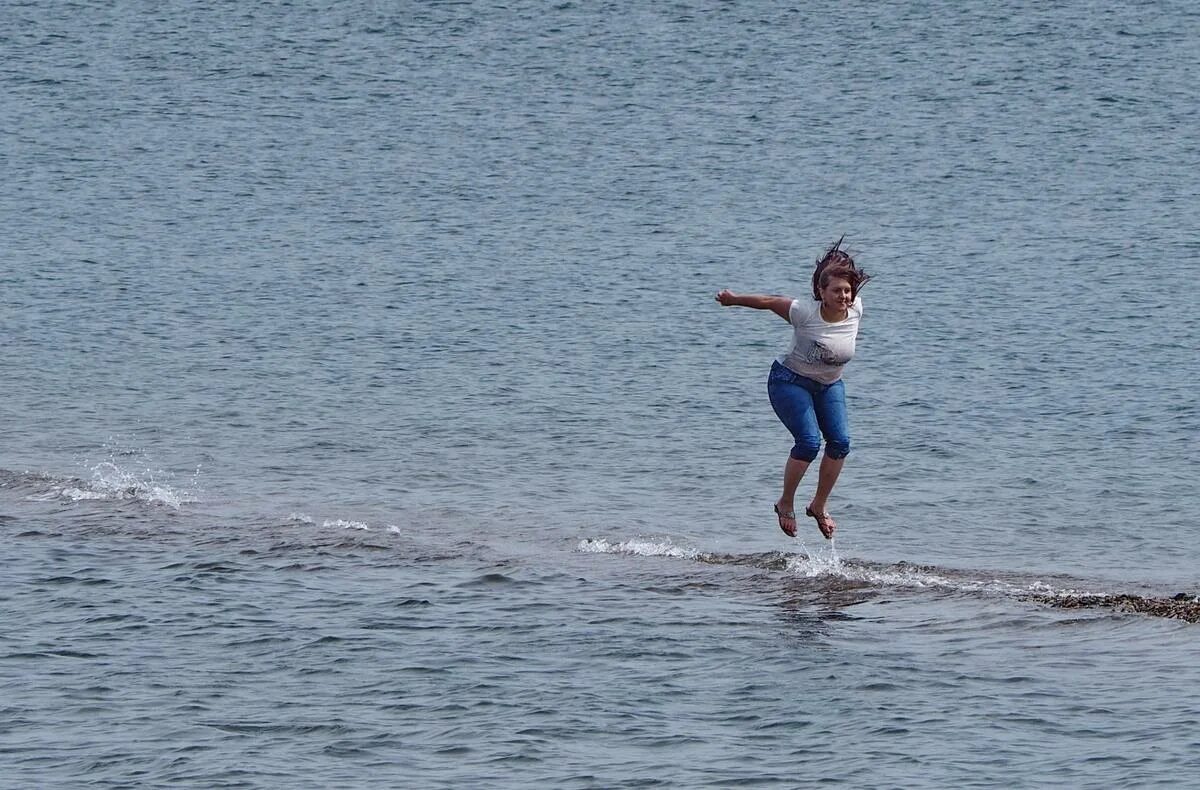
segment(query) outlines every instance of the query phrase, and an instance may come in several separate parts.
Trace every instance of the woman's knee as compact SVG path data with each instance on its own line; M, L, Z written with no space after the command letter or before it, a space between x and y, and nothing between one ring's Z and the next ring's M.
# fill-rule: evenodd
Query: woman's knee
M848 437L841 437L826 441L826 455L831 458L837 460L842 459L848 456L850 452L850 442Z
M802 438L797 440L790 452L790 457L794 459L804 461L810 463L815 459L820 449L820 441Z

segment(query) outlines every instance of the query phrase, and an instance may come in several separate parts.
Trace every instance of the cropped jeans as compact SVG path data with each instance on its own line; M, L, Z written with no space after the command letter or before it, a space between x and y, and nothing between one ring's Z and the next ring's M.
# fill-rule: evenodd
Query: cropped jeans
M768 394L774 411L792 435L795 443L790 452L792 458L809 462L815 459L820 449L822 436L826 443L826 456L839 460L849 454L850 442L843 381L839 380L827 385L797 374L775 360L768 378Z

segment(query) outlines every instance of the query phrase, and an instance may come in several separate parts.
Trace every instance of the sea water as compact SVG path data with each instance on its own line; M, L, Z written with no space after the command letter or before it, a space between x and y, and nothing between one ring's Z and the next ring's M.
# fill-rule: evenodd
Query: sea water
M1200 503L1198 356L1197 13L1191 4L859 3L515 3L0 3L0 286L4 361L0 384L0 786L448 787L1161 786L1200 778L1198 625L1111 603L1194 597ZM803 518L798 541L783 536L771 511L790 441L766 403L765 374L789 336L774 315L715 305L719 288L805 296L813 259L843 233L871 281L857 356L845 372L854 448L829 506L840 526L832 546Z

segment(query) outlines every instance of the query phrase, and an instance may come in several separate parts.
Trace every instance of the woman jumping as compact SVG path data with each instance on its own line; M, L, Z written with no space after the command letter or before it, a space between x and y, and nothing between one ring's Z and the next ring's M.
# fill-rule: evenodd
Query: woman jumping
M812 278L813 301L782 296L739 294L724 289L715 296L720 305L770 310L793 325L791 349L773 363L768 379L768 393L773 409L795 440L784 469L783 492L774 507L781 530L790 537L797 535L794 496L801 479L820 449L822 436L827 446L820 466L816 491L805 512L815 520L822 535L830 540L837 526L826 509L827 501L841 471L850 446L842 371L855 352L856 339L863 308L859 292L870 278L841 247L841 239L818 260Z

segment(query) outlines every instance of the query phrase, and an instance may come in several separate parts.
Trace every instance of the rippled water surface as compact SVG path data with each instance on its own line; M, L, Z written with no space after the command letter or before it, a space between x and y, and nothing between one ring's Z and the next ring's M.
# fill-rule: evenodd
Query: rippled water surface
M1197 186L1200 16L1190 4L864 4L688 3L158 4L152 11L99 3L0 4L0 232L4 368L0 386L0 786L459 787L801 786L823 782L869 787L1164 786L1199 778L1195 533L1200 523ZM841 234L871 274L858 355L846 371L854 449L830 506L842 526L832 547L806 522L796 542L779 533L770 509L790 442L765 401L766 369L787 342L787 326L766 314L717 307L718 288L802 295L813 258Z

